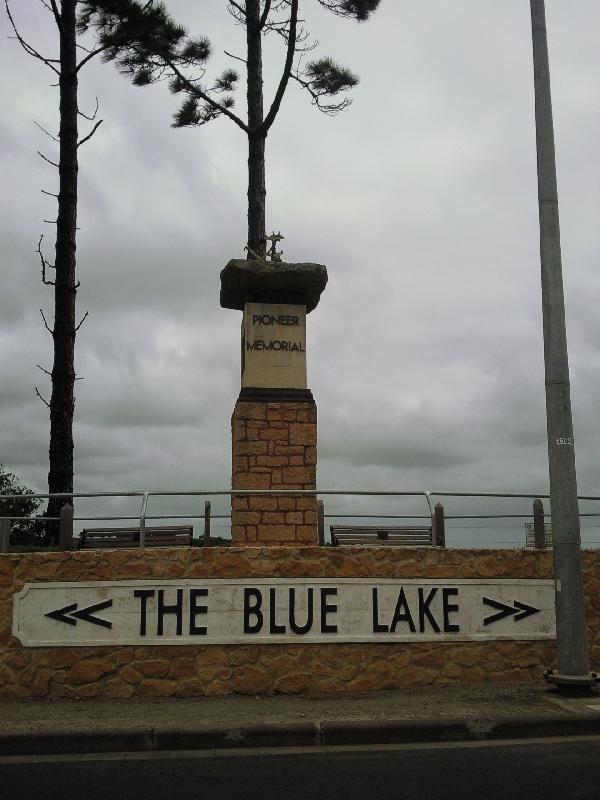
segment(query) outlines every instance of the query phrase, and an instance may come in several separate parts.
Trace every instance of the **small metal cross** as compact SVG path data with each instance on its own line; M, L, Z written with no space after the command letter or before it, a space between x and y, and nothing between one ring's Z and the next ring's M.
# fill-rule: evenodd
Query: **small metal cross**
M283 255L283 250L278 252L276 248L277 243L285 238L279 231L276 235L274 232L270 236L266 236L266 240L271 242L271 246L267 253L267 254L272 262L282 262L281 256Z

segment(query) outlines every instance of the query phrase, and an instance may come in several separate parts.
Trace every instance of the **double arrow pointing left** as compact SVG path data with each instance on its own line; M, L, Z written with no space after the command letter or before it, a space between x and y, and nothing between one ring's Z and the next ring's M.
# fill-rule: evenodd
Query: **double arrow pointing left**
M112 628L112 622L92 615L97 612L112 606L114 600L110 599L78 610L78 603L71 604L57 610L46 613L45 616L73 626L77 625L77 620L85 621L100 626L108 628Z

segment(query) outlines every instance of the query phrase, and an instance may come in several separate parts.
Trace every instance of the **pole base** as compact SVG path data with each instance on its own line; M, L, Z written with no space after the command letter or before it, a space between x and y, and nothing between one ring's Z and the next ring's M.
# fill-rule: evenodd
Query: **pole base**
M546 681L556 686L560 694L582 696L591 694L592 686L600 682L598 675L594 672L581 675L574 675L562 674L553 670L547 670L544 676Z

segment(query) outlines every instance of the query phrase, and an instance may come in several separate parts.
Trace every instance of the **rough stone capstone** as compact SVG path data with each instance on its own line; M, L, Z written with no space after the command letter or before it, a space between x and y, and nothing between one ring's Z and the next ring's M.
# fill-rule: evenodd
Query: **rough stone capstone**
M307 313L315 309L328 280L326 266L314 263L293 263L232 259L221 272L220 306L243 311L246 302L286 303L305 305Z

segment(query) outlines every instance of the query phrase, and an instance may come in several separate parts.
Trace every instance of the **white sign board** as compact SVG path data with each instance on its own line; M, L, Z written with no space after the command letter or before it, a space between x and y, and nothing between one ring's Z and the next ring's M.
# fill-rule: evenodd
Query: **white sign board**
M51 583L29 583L14 597L13 634L25 646L162 645L300 642L384 642L523 639L555 639L554 585L552 580L495 580L357 579L295 578L291 579L202 579Z

